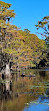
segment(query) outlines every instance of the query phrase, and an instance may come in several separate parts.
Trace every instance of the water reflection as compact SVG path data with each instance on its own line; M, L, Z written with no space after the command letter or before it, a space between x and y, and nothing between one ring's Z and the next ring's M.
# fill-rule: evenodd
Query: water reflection
M3 78L1 79L0 77L0 82L1 80L0 85L0 104L1 108L0 106L0 111L39 111L41 110L37 107L41 107L44 109L40 111L46 110L47 111L49 107L48 105L49 103L48 104L46 104L46 107L44 104L40 104L43 103L44 100L44 103L46 99L46 103L47 103L49 99L48 95L49 96L48 90L49 92L48 88L49 90L49 71L41 70L43 71L39 70L24 70L26 71L22 71L18 73L17 72L12 74L14 75L11 77L11 76L8 78L1 77ZM22 77L22 73L25 72L25 76ZM36 104L32 102L37 101L35 102L39 104ZM26 105L29 104L28 106Z
M40 96L37 101L32 101L32 102L28 104L29 105L25 107L23 111L44 111L42 110L47 111L49 110L49 97L41 96Z
M32 105L28 106L30 107L24 109L23 111L48 111L49 110L49 106L48 105L38 104L34 105L36 104Z
M46 72L44 71L39 71L39 75L42 77L45 77L46 76Z
M0 83L0 100L10 99L9 98L11 97L12 87L12 81L8 79L5 80Z

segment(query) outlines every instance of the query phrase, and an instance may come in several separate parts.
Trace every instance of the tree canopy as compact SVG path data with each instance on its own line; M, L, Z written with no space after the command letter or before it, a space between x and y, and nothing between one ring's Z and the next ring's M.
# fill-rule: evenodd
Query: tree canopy
M49 45L49 16L47 16L43 17L43 18L40 22L39 20L37 25L34 25L37 27L37 31L40 27L41 28L43 29L43 32L39 33L44 37L45 37L46 43L47 44Z
M10 4L0 1L0 52L2 53L6 53L9 57L10 55L10 59L20 67L28 67L32 65L36 62L39 63L40 59L42 59L43 56L44 58L44 53L42 56L42 50L45 50L46 46L45 47L45 42L44 40L40 40L35 34L31 34L29 30L28 29L24 29L24 31L20 29L16 26L15 25L11 25L10 22L11 18L15 17L15 15L14 10L10 10L11 4Z

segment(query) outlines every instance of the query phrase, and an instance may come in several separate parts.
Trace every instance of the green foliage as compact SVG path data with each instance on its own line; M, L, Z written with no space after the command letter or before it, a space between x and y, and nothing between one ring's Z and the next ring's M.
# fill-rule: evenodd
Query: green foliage
M4 53L8 53L6 54L10 55L11 59L12 57L15 63L16 61L19 67L30 67L28 66L33 65L33 63L32 65L33 61L39 62L40 59L39 58L42 54L42 50L45 50L45 42L44 40L40 40L35 34L30 34L30 31L28 29L24 29L24 31L20 30L17 26L13 25L10 24L10 22L11 18L15 17L15 15L14 10L10 10L9 8L11 7L11 4L10 4L0 1L0 52Z
M39 20L37 25L35 25L38 31L39 28L42 28L43 30L44 31L40 33L42 36L46 38L45 41L46 39L46 43L49 47L49 16L45 16L40 22Z
M30 32L28 29L24 29L24 33L25 31L28 35Z

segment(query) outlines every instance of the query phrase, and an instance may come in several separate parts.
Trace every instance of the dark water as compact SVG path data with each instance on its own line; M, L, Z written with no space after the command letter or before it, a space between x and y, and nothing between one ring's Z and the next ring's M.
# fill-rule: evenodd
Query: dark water
M12 74L14 75L10 78L2 79L1 78L0 76L0 111L49 111L49 68L45 69L41 69L35 70L37 69L25 70L18 73L16 72ZM23 72L23 76L19 76L22 75Z

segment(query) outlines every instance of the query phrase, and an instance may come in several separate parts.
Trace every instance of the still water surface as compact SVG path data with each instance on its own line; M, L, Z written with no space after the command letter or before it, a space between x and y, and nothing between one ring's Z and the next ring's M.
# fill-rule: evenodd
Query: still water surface
M0 111L49 111L49 68L45 69L41 69L41 70L39 69L35 70L37 69L25 70L17 74L17 72L13 74L13 77L11 78L3 79L3 81L0 77ZM23 73L22 72L27 76L21 77L23 76L19 76Z

